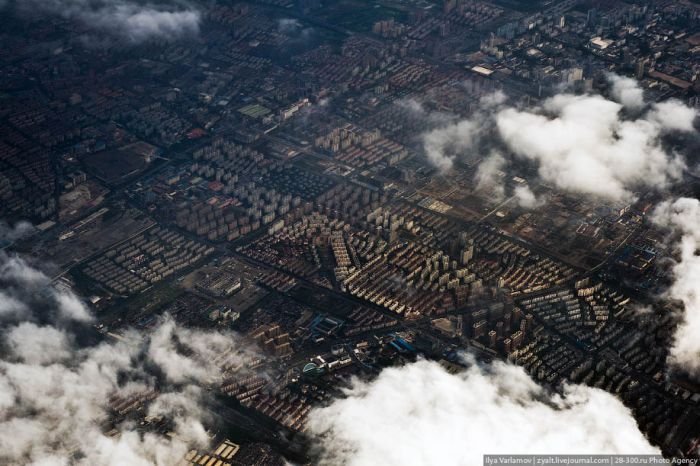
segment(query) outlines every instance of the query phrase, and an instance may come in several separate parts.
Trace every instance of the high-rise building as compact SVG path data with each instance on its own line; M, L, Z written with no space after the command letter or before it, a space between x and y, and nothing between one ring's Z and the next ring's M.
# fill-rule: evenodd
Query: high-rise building
M468 264L469 262L473 257L474 252L474 248L473 244L467 246L462 250L461 257L461 264L464 265Z
M488 324L486 320L481 320L473 324L473 338L479 338L484 335L486 334L486 330Z
M640 80L644 77L646 70L646 66L647 62L646 59L642 59L637 61L635 68L635 75L636 79Z
M511 336L512 344L512 349L518 349L522 344L524 339L524 335L522 331L518 330Z
M504 326L504 322L503 321L499 321L496 325L496 329L497 337L501 338L503 335L504 329L503 331Z
M507 338L503 340L503 351L507 354L509 354L512 350L512 340L509 338Z
M587 14L587 18L586 25L589 27L593 27L596 25L597 21L597 10L594 8L588 10Z
M497 333L495 330L491 330L488 334L489 340L489 347L494 348L496 347L497 339Z

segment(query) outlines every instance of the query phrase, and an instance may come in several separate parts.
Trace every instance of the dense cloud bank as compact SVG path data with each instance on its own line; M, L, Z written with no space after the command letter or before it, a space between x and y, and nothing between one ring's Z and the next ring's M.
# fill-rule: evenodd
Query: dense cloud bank
M127 40L132 43L137 43L152 39L174 40L180 37L198 33L201 17L199 10L190 4L183 1L155 1L149 2L137 0L25 0L14 2L16 10L21 14L29 16L45 14L53 15L77 21L90 29L103 32L111 36Z
M659 103L645 103L642 90L633 79L609 75L611 99L598 95L560 94L545 100L541 105L529 108L517 108L506 105L501 95L488 99L482 99L482 109L471 119L455 121L426 133L423 137L424 150L430 162L439 169L445 171L451 169L456 158L466 153L483 150L479 143L485 140L492 146L490 150L535 163L541 180L566 191L595 196L614 201L631 201L635 190L648 188L663 189L681 177L685 164L681 156L665 148L661 139L670 133L694 131L693 123L697 112L676 100ZM494 155L485 158L477 183L481 183L494 166ZM505 155L498 155L501 159L499 167L507 165ZM533 203L527 196L524 203Z
M700 377L700 259L698 253L700 249L700 200L689 198L679 198L672 202L668 201L664 202L657 207L652 216L653 221L659 225L667 227L676 232L681 237L676 246L679 257L678 261L673 268L674 281L668 292L669 297L682 301L684 305L684 311L679 325L676 330L670 350L670 362L674 365L695 377Z
M483 461L482 455L499 453L510 454L657 454L658 449L650 445L639 429L629 410L614 396L602 390L577 385L565 387L563 395L549 393L537 384L518 366L497 362L485 369L471 362L469 368L459 374L450 374L437 363L420 360L402 367L385 369L373 382L355 381L344 397L333 401L329 406L314 410L310 416L309 430L320 442L322 463L332 465L366 466L380 464L399 464L407 466L440 465L480 465Z
M0 465L171 465L179 461L190 446L201 446L210 440L202 423L207 418L201 385L217 379L222 355L228 355L227 363L243 354L230 335L185 329L166 317L151 334L128 332L121 339L89 344L81 343L80 335L89 331L94 318L82 301L71 292L54 288L44 274L21 259L2 254L0 262ZM147 433L129 422L117 425L118 435L106 435L111 401L117 397L124 400L137 397L149 399L146 415L168 418L170 435Z

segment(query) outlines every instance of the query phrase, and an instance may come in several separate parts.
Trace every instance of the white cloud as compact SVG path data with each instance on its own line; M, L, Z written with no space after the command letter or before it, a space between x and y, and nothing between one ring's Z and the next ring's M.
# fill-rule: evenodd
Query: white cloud
M430 163L443 172L449 171L453 166L455 159L474 147L478 138L481 128L477 121L471 120L463 120L431 131L423 135L423 143L425 152Z
M21 315L25 313L27 309L26 305L22 302L14 297L0 291L0 319L5 318L9 316L16 317Z
M25 0L18 7L22 13L30 15L41 13L47 13L78 21L93 29L124 39L132 43L137 43L152 39L173 40L183 36L198 34L201 15L199 11L183 2L141 2L137 0Z
M13 241L27 236L35 231L34 227L31 223L23 221L18 222L10 227L5 221L0 221L0 240L6 240ZM2 7L0 3L0 8Z
M296 32L302 28L303 26L299 20L292 18L282 18L277 21L278 27L278 32L285 34L291 34Z
M414 98L409 98L407 99L401 99L396 101L396 105L411 111L412 112L418 114L422 116L428 114L424 108L423 104L418 100Z
M230 335L217 332L207 332L180 327L171 320L166 320L153 332L148 350L148 355L161 369L169 381L176 383L181 383L189 381L196 381L208 383L221 374L220 363L222 359L227 357L231 359L244 360L248 354L247 349L241 346L234 345ZM187 356L178 351L178 347L187 349Z
M506 174L502 171L505 167L506 161L502 154L496 151L492 151L487 158L482 161L478 168L475 176L475 180L477 184L477 189L482 190L487 190L493 196L495 201L500 202L505 196L505 190L503 184L503 179Z
M638 111L645 107L644 95L643 91L636 80L631 78L618 75L610 72L607 76L608 81L611 85L611 95L614 100L622 105L632 111Z
M18 256L9 256L0 252L0 284L5 288L0 290L0 320L23 320L28 321L48 318L50 313L52 318L77 322L88 322L93 320L93 316L82 301L74 294L70 290L54 288L50 279L45 273Z
M685 105L682 102L672 99L667 101L659 103L655 103L649 113L648 118L660 126L663 130L670 131L678 131L691 132L694 128L693 123L697 115L696 110Z
M482 109L469 119L448 122L423 135L424 149L429 161L441 171L450 171L456 158L465 156L471 151L485 150L479 144L486 142L502 147L506 156L511 155L534 163L542 180L565 191L600 197L608 200L628 202L634 199L636 189L664 189L681 177L686 164L681 156L665 149L660 140L669 133L677 131L692 132L697 112L675 100L649 104L644 103L641 91L633 80L612 75L609 79L613 83L611 94L621 103L596 95L560 94L546 100L539 106L525 108L507 107L502 96L495 94L482 99ZM632 116L624 114L622 105L635 108ZM492 163L493 159L487 158L484 163Z
M133 333L126 336L125 341L104 343L96 347L76 348L69 343L69 335L54 327L39 327L33 324L23 323L12 328L3 336L4 344L11 349L11 357L0 360L0 388L4 388L0 403L4 408L0 414L0 464L30 464L48 455L55 456L57 464L144 465L171 465L179 461L190 446L203 446L208 440L202 421L207 417L202 404L203 393L193 379L203 374L213 379L215 368L210 364L211 373L194 365L202 357L198 354L176 355L182 369L176 385L157 383L151 368L156 367L171 377L173 368L161 366L163 351L178 351L172 348L157 349L163 342L156 337ZM140 435L127 424L119 426L120 436L108 438L99 427L109 414L108 400L115 394L127 396L154 390L158 393L149 407L149 415L164 415L173 421L175 436L171 438L153 434ZM214 333L190 332L187 337L197 340L196 346L211 352L208 338L221 339L222 335ZM75 450L85 457L75 462L70 459ZM161 326L172 329L176 326L167 319ZM161 360L156 360L147 355L161 353Z
M459 120L457 116L453 114L439 111L433 111L426 109L422 101L415 98L405 98L396 101L396 105L412 113L414 117L420 119L425 126L430 129L448 125L456 122Z
M502 106L507 100L507 96L502 90L498 90L480 98L480 103L483 107L487 109L496 108Z
M452 375L436 363L422 360L402 367L384 369L374 381L367 383L355 380L344 398L334 400L329 406L311 411L309 428L322 447L322 464L361 466L381 464L461 466L483 464L482 455L498 453L521 454L631 454L659 454L658 449L650 445L638 428L629 410L615 397L601 390L582 386L566 386L563 396L549 394L532 380L521 368L498 362L486 369L473 364L464 372Z
M424 120L424 125L430 129L421 135L424 151L430 163L444 173L452 169L455 160L461 158L469 158L492 125L492 118L489 114L504 105L508 97L501 91L497 91L486 95L480 99L480 110L470 119L460 120L456 115L443 112L430 112L425 109L420 101L413 99L406 100L399 102L403 107L409 109Z
M623 120L620 116L621 105L599 96L578 96L563 94L546 100L541 108L526 110L506 109L497 114L497 126L500 136L511 151L518 156L537 163L540 177L564 190L603 197L611 200L628 201L634 197L633 190L638 187L665 188L672 181L680 177L685 164L678 156L666 153L659 143L659 136L665 127L652 118L643 117L633 120Z
M154 390L154 384L136 358L140 348L118 343L101 345L99 348L67 351L66 346L61 346L62 360L47 361L49 355L41 351L51 349L44 347L30 348L24 345L18 352L23 362L0 361L0 384L14 387L14 404L0 415L0 462L12 464L29 464L50 455L56 458L58 464L145 464L174 464L186 450L188 444L198 444L201 438L178 437L171 439L148 434L142 437L125 426L121 436L113 438L103 435L100 425L108 416L108 399L120 390L119 374L143 379L144 386ZM80 452L84 457L75 463L70 459L73 451ZM198 416L186 419L193 425L201 425ZM157 462L156 454L169 453ZM19 332L17 328L9 332L11 338ZM44 329L42 335L58 332ZM165 388L164 397L171 390L178 390Z
M90 312L84 304L78 297L71 293L59 291L54 292L58 304L58 308L61 316L67 319L82 322L88 322L93 320L93 317Z
M67 335L63 332L53 327L47 326L37 326L36 324L28 322L23 322L10 330L5 336L6 343L9 347L13 355L18 358L21 362L28 364L38 364L40 365L52 363L67 359L70 355L70 342Z
M203 404L205 393L199 385L220 382L225 368L244 364L246 352L231 334L185 329L166 317L151 335L130 330L120 341L106 341L94 346L79 346L72 330L92 319L90 312L76 296L66 291L51 291L49 278L20 258L0 255L0 301L9 310L0 312L0 464L57 465L155 466L176 464L191 446L201 446L208 441L203 423L209 415ZM166 416L172 423L174 436L146 433L127 422L117 425L118 436L106 436L102 426L110 416L110 399L117 395L125 399L151 392L155 397L147 406L149 416ZM8 306L4 297L13 302Z
M542 205L542 200L537 198L530 188L524 184L520 186L516 186L514 190L514 194L519 205L524 208L528 209L532 209Z
M23 286L37 286L39 287L46 286L50 281L44 273L37 269L31 266L24 260L16 256L8 256L0 251L0 280L6 282L18 282Z
M308 40L311 36L313 32L313 28L304 26L298 19L290 18L282 18L277 21L277 32L284 35L294 42L302 42Z
M669 297L682 301L684 305L684 310L681 321L676 330L670 350L670 362L696 377L700 377L700 308L700 257L697 252L700 247L700 200L688 198L679 198L673 202L665 201L657 207L652 216L653 221L660 225L676 230L681 236L677 248L680 255L680 259L673 268L674 281L668 292Z

